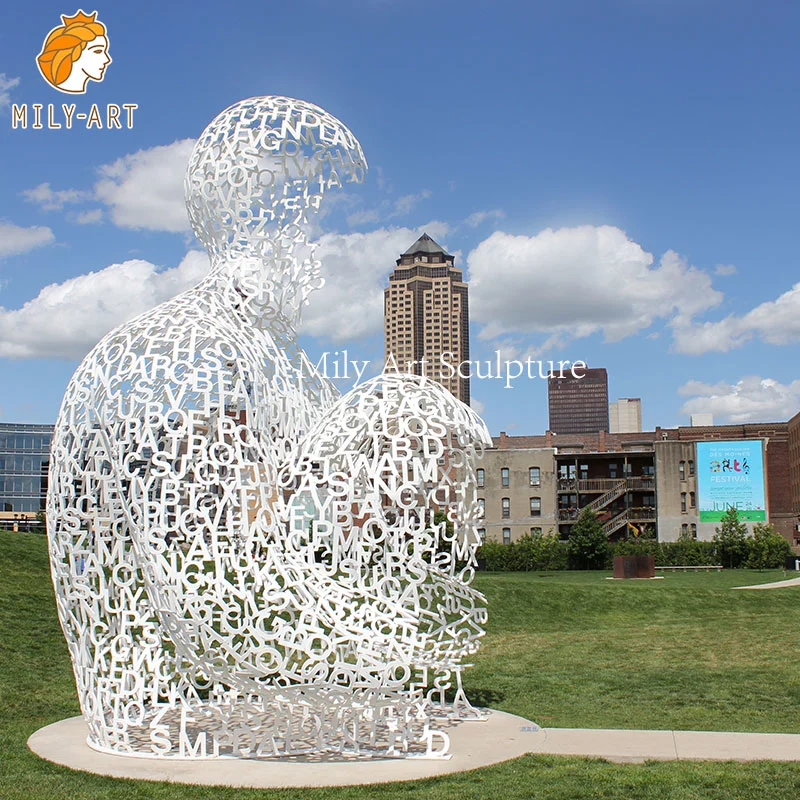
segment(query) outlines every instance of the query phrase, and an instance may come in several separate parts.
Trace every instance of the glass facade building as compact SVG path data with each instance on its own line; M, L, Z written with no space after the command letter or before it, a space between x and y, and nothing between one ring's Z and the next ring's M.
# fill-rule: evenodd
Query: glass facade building
M5 527L17 520L34 517L36 513L45 509L48 478L50 447L54 429L54 425L0 423L0 519Z

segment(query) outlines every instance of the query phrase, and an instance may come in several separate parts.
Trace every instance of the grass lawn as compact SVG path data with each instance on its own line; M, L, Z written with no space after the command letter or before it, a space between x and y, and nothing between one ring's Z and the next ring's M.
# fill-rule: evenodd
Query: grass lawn
M526 573L478 575L477 584L489 599L490 623L484 645L467 674L466 687L472 701L513 712L550 727L614 727L800 732L800 587L763 592L733 592L732 586L783 579L783 572L724 571L720 573L673 574L660 581L622 583L603 580L606 573ZM591 759L528 756L493 767L436 779L351 789L262 791L220 789L103 778L49 764L27 751L26 738L40 726L79 713L67 652L56 617L44 537L0 531L0 798L54 800L103 800L107 798L162 800L289 798L457 798L695 798L797 798L800 794L800 764L655 762L642 765L618 765Z

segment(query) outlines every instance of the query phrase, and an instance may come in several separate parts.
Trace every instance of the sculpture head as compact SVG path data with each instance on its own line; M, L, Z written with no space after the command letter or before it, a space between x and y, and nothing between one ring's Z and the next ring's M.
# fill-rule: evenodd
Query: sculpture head
M290 318L312 290L322 285L307 234L327 190L363 181L367 167L360 144L342 122L312 103L281 96L263 96L240 101L219 114L199 137L191 155L185 179L185 198L192 228L210 255L213 269L233 268L240 279L246 277L246 286L237 290L249 298L262 297L252 303L259 308L278 308Z
M272 243L279 237L297 239L319 210L323 195L330 189L363 181L367 166L360 145L348 128L337 119L314 104L281 96L253 97L232 105L213 120L198 139L191 155L185 181L185 195L190 221L197 236L212 256L263 255L271 251Z
M70 93L84 93L88 80L102 81L105 69L112 59L108 53L109 44L105 26L96 19L97 11L88 16L80 10L72 17L62 15L62 25L52 29L45 40L41 52L37 58L38 67L45 80L58 90Z

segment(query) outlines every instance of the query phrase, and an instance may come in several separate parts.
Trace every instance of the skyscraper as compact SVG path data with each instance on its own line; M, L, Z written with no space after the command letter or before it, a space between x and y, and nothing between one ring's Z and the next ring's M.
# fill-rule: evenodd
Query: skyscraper
M641 398L619 398L616 402L612 402L609 407L610 417L610 422L609 433L617 433L642 432L642 421Z
M570 370L565 370L561 378L558 373L548 375L549 428L555 434L567 434L609 431L609 412L607 378L606 368L587 369L582 371L582 377L575 377Z
M438 381L456 397L466 404L470 402L469 378L461 378L457 370L460 363L469 360L469 320L468 289L460 269L454 267L454 258L424 232L421 237L398 258L396 269L389 275L389 284L384 293L385 356L389 365L393 361L398 370L426 376Z

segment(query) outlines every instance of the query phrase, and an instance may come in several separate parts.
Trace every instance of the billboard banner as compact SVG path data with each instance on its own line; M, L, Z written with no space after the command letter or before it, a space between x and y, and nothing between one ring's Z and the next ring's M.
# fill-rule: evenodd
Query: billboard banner
M744 440L740 441L713 441L697 443L698 512L700 522L717 522L731 505L738 510L740 519L744 521L766 521L766 506L762 440Z

